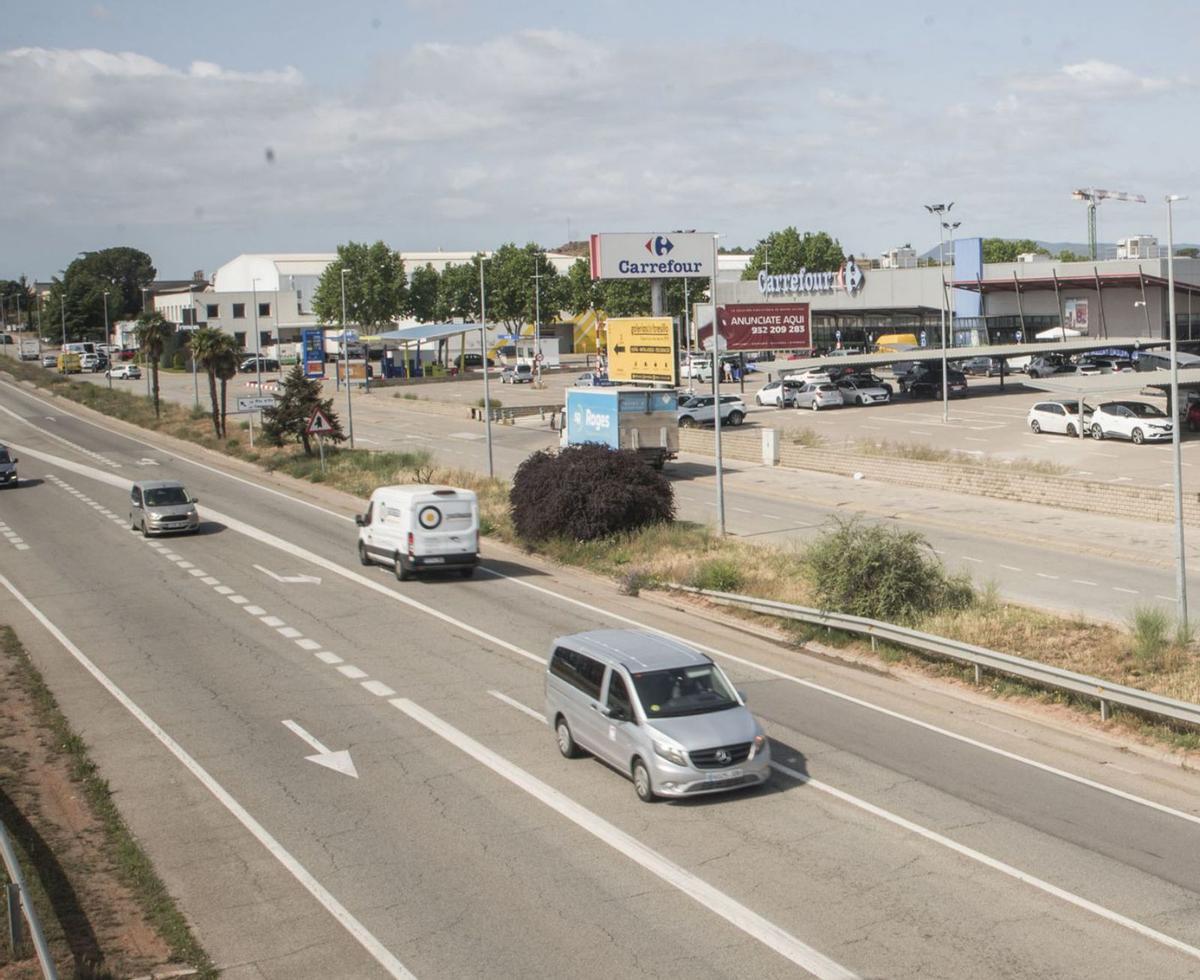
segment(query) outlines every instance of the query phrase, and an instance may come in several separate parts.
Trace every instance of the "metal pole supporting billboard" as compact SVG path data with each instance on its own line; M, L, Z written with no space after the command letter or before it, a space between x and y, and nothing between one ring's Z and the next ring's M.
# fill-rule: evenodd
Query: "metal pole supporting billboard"
M1174 487L1176 536L1177 626L1180 637L1188 636L1188 615L1185 548L1182 487L1180 430L1182 422L1179 409L1179 400L1176 305L1173 259L1173 221L1172 206L1174 202L1186 199L1179 195L1167 195L1165 199L1168 212L1168 300L1170 367L1170 398L1172 418L1173 479Z
M685 338L685 347L687 354L687 362L689 366L688 385L689 392L693 388L691 363L692 359L690 314L688 294L688 278L683 278L684 300Z
M481 322L480 326L482 363L484 380L484 406L488 469L488 478L494 478L494 469L490 406L490 393L488 363L486 340L486 312L483 263L485 259L480 255L479 263Z
M720 335L717 296L717 282L718 236L714 235L712 241L712 272L711 281L713 357L714 423L714 448L716 463L716 478L718 534L723 537L726 531L723 485L723 465L722 460L720 382L719 370L720 362Z

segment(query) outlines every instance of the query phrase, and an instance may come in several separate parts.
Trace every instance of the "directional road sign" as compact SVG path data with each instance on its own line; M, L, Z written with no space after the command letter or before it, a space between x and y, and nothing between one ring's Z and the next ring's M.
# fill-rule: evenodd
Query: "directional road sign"
M256 412L268 408L272 408L276 403L276 399L271 396L249 396L236 398L237 406L235 414Z
M673 319L669 317L628 317L607 319L608 376L615 381L677 383L676 368L676 339Z

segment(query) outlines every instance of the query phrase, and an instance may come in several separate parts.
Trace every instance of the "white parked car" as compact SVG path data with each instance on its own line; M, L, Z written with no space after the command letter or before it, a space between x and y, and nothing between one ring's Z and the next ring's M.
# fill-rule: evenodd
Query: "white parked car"
M1149 441L1172 439L1172 421L1162 410L1145 402L1133 401L1101 403L1092 414L1089 431L1093 438L1098 440L1109 437L1126 438L1137 444Z
M140 369L136 364L122 364L114 366L105 372L106 376L116 380L140 380L142 376Z
M1031 407L1027 416L1027 423L1034 434L1044 432L1065 434L1076 437L1079 433L1078 404L1070 402L1038 402ZM1093 406L1084 403L1084 422L1083 431L1087 432L1093 415Z
M713 424L715 419L714 406L714 397L710 395L696 395L681 403L678 408L678 422L681 427L689 427L701 424ZM723 425L738 426L745 420L746 406L738 395L721 395L721 421Z
M841 391L834 383L828 382L807 383L796 393L793 403L796 408L805 408L815 411L825 408L841 407L844 403Z
M791 407L796 393L803 387L803 383L787 379L770 382L755 395L755 402L760 406Z
M847 404L861 405L886 403L890 401L890 394L884 387L870 383L864 379L853 376L847 376L838 380L836 384L842 394L843 402Z
M1104 373L1099 365L1091 363L1082 362L1076 367L1075 374L1081 376L1095 376Z
M831 381L830 376L826 370L811 369L790 373L786 376L789 380L798 381L806 383L827 383Z

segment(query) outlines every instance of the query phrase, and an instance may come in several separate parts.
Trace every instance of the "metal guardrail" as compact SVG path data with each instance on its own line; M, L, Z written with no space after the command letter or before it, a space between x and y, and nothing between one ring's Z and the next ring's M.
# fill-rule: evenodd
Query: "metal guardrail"
M980 683L983 670L1015 677L1046 687L1065 691L1098 701L1102 719L1108 719L1112 705L1120 705L1145 714L1200 727L1200 705L1173 699L1008 654L866 618L734 594L674 584L676 590L703 596L715 602L760 613L868 636L874 650L878 639L922 652L971 664L975 667L975 682Z
M29 926L30 936L45 980L57 980L58 975L44 935L18 860L4 824L0 821L0 852L10 883L6 889L6 900L7 918L13 955L16 956L21 943L20 924L22 913Z
M538 416L544 420L548 414L552 422L563 409L562 405L556 404L545 404L540 405L504 407L491 409L491 420L498 422L510 422L516 418ZM480 421L485 421L485 410L481 407L476 406L471 408L471 418Z

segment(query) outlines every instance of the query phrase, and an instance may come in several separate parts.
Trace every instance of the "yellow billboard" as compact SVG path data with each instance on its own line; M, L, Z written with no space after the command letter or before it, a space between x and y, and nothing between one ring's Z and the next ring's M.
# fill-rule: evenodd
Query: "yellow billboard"
M625 317L606 320L607 348L607 373L612 381L678 383L675 328L672 317Z

